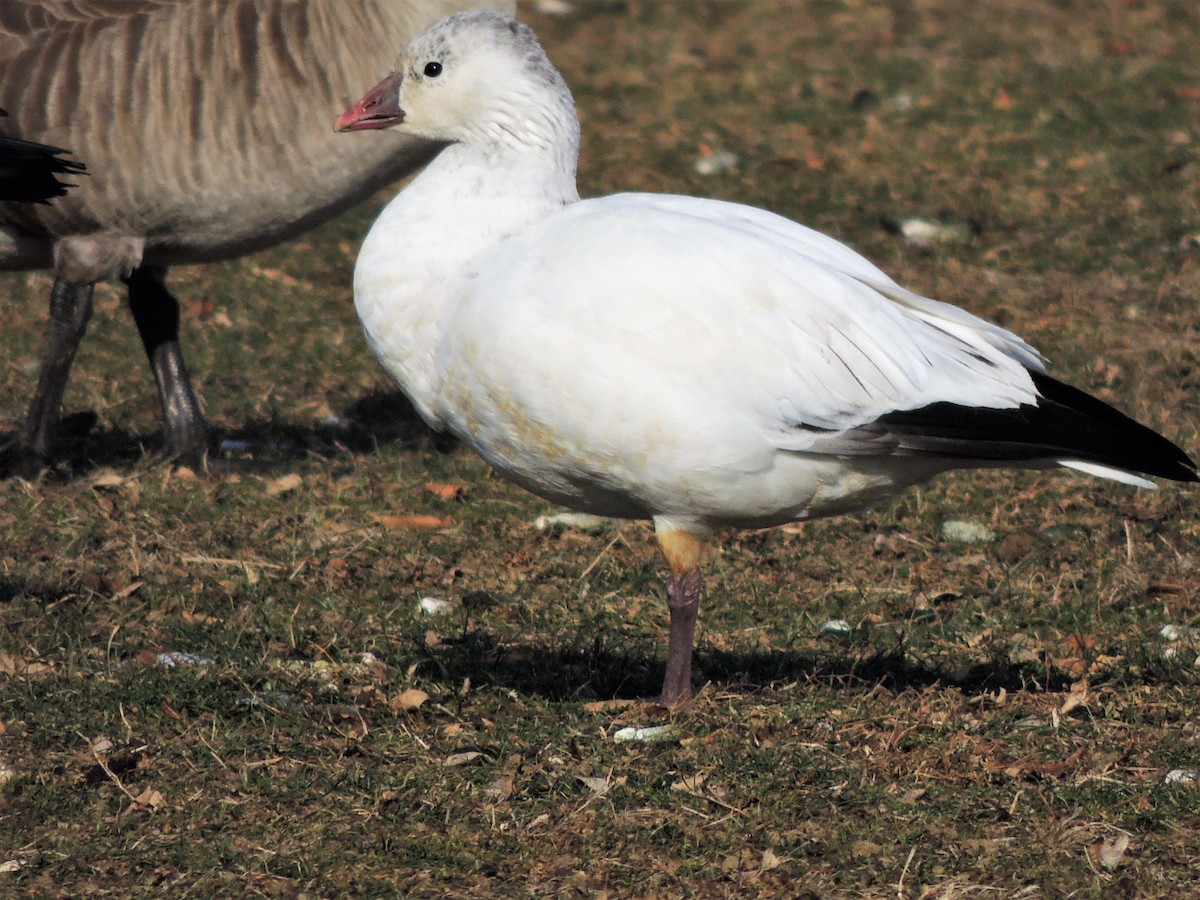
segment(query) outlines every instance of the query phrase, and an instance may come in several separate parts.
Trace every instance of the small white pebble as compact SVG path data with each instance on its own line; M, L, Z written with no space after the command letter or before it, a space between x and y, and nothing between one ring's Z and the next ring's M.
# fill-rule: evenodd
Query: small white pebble
M964 520L947 520L942 524L941 533L945 540L958 543L975 544L989 543L994 540L995 534L989 527L979 522Z
M678 729L672 725L643 727L633 726L622 728L613 734L613 741L618 742L643 742L647 743L668 742L678 738Z
M318 426L328 428L343 430L353 430L359 427L357 422L343 415L333 414L329 414L319 418L317 421Z
M845 619L831 619L822 624L819 630L819 635L825 635L844 636L849 635L852 631L851 625Z
M1164 776L1164 783L1169 784L1186 784L1190 785L1200 783L1200 774L1197 770L1177 769L1172 769Z
M716 175L736 169L740 161L737 154L727 151L714 151L707 153L703 153L695 159L693 166L695 173L706 177Z
M1184 626L1177 626L1168 622L1160 628L1159 635L1160 639L1167 642L1192 641L1200 641L1200 629Z
M169 651L158 654L157 660L160 665L169 668L188 665L201 666L210 666L215 665L215 661L210 658L185 652L175 651Z
M555 514L538 516L534 522L534 526L540 531L546 531L558 527L570 528L587 532L593 532L605 530L613 523L614 519L585 513L573 512L569 511Z
M418 602L419 611L427 615L441 615L449 612L452 608L452 604L446 600L430 596L420 598Z
M909 217L899 223L900 232L906 241L916 246L924 247L933 244L953 244L965 241L970 235L969 229L964 225L952 224L942 224L918 217Z
M574 12L574 6L565 0L535 0L535 8L539 14L565 16Z

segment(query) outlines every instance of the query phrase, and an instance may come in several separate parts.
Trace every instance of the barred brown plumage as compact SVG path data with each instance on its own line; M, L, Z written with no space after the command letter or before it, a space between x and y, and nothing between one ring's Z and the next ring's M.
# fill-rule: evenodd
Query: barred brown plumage
M426 160L433 145L396 133L381 141L348 142L332 135L328 119L348 100L348 91L391 64L396 52L416 31L450 12L480 6L513 7L509 0L355 0L222 0L213 3L196 0L5 0L0 5L0 84L22 86L18 96L4 96L11 117L0 120L0 134L71 148L88 166L89 176L52 204L0 203L0 271L53 267L56 279L39 385L22 430L0 459L0 470L34 472L53 457L54 438L69 368L90 316L93 283L118 276L128 283L130 305L158 383L170 453L194 466L204 463L208 433L178 345L178 305L165 284L165 266L240 256L297 235L356 203Z

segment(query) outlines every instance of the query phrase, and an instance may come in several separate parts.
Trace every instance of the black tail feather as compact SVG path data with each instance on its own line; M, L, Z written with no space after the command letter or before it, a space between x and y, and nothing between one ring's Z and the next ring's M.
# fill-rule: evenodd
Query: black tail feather
M54 147L14 138L0 137L0 201L45 202L54 197L63 195L72 184L58 180L57 175L77 175L85 172L85 165L76 161L59 157L67 151Z
M1198 482L1196 463L1176 444L1089 394L1039 372L1029 372L1041 397L1038 404L1009 409L976 408L941 402L914 410L893 412L882 417L874 426L897 441L901 450L934 454L964 460L1022 462L1065 460L1093 463L1121 470L1186 482Z

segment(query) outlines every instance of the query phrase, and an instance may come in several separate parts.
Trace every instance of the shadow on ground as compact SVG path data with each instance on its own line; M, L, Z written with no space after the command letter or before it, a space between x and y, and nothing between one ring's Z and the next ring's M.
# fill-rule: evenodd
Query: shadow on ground
M213 429L209 465L214 472L238 471L267 472L289 468L298 460L313 456L333 456L341 453L366 454L392 444L417 446L425 442L442 452L457 446L454 438L429 430L403 393L397 392L371 392L350 405L342 414L326 421L298 423L281 420L254 420L237 429ZM101 468L130 469L148 457L164 459L165 439L161 430L144 435L121 429L95 429L96 414L80 411L63 417L56 438L56 464L44 474L50 479L71 480ZM7 462L16 432L0 433L0 477L29 474L15 469Z
M882 687L895 692L941 685L972 695L999 690L1037 692L1066 690L1071 680L1062 674L1039 672L1001 660L953 669L930 666L915 659L901 646L852 656L840 650L814 653L786 650L736 653L700 648L694 662L694 685L752 694L790 683L815 681L855 689ZM632 652L609 650L598 637L589 648L501 644L485 632L474 631L455 639L445 639L435 648L423 648L419 667L447 682L493 686L555 701L579 701L650 698L658 695L666 659Z

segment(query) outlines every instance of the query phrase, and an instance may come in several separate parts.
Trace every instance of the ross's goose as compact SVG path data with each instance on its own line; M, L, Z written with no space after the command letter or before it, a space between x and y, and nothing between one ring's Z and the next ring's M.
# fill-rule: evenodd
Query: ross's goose
M1101 402L1044 374L1039 354L1016 335L954 307L908 292L846 245L774 214L737 204L680 196L625 194L580 201L575 179L579 126L570 92L528 28L497 14L462 14L415 37L389 76L336 121L341 132L391 127L448 145L380 215L361 248L354 277L355 302L371 347L431 426L456 433L507 478L552 501L599 515L651 519L669 568L670 642L661 702L670 707L689 698L693 633L701 591L701 544L714 528L766 526L860 510L947 469L990 466L1067 467L1134 485L1153 486L1143 475L1195 482L1196 466L1176 445Z
M325 221L425 162L434 148L405 134L352 147L329 132L326 119L349 100L348 85L373 77L393 60L396 49L423 28L454 12L482 7L512 10L513 0L110 0L0 0L0 83L21 89L5 99L12 117L0 121L0 134L69 147L85 158L92 176L54 205L0 203L0 271L52 267L55 278L38 384L20 433L0 454L0 473L34 474L52 460L62 400L72 362L91 316L94 282L120 276L128 286L129 305L158 385L169 453L194 467L203 463L208 447L207 428L179 344L180 306L167 285L167 266L241 256L270 246Z

